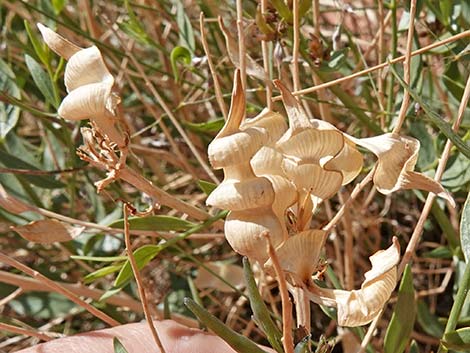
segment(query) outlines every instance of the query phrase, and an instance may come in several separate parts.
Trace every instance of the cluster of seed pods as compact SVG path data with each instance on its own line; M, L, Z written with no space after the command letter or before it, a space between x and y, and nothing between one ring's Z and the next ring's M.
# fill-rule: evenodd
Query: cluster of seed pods
M400 249L396 237L390 247L371 256L372 269L366 273L361 289L349 291L326 289L316 286L312 279L312 274L317 271L321 252L327 233L323 230L309 229L313 212L320 203L336 194L342 186L351 182L363 168L363 156L355 145L361 145L375 154L379 158L373 170L373 180L379 192L387 194L400 189L417 188L433 192L449 200L452 205L453 200L441 185L421 173L414 172L420 142L410 137L393 134L385 134L371 138L359 139L345 134L327 122L309 119L301 104L280 81L274 81L275 86L280 90L289 121L288 127L280 113L264 110L254 118L245 121L245 96L241 87L240 76L236 70L230 112L225 125L208 147L209 159L214 169L224 169L224 180L208 197L206 204L230 211L225 224L225 236L234 250L261 264L269 272L273 266L267 252L265 234L267 233L280 261L281 267L292 288L302 288L313 302L338 308L338 325L347 326L363 325L372 320L389 298L396 284L397 273L396 266L399 260ZM287 227L286 216L288 209L294 215L295 221Z

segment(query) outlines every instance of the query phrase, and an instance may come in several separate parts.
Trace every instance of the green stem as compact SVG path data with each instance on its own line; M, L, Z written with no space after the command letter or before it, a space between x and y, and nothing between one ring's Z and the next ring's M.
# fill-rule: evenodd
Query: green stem
M470 283L470 262L467 262L464 273L459 286L455 299L454 303L451 310L443 336L444 337L446 333L455 330L462 308L469 291ZM438 352L439 353L447 352L448 350L441 344L440 344Z

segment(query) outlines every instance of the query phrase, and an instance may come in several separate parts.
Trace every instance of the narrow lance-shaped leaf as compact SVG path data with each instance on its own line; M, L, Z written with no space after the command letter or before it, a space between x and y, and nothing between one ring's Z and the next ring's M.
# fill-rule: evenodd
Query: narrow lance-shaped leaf
M113 343L114 353L129 353L117 337L114 337L113 339Z
M411 268L408 264L404 272L399 289L398 300L388 328L385 336L384 349L385 353L402 353L405 349L408 343L414 324L417 310L416 306L415 293L413 286L413 280Z
M205 325L214 332L232 347L237 353L267 353L260 348L253 342L244 336L239 334L228 327L221 321L189 298L185 298L184 301L185 306Z
M267 307L262 298L257 287L248 258L244 257L243 260L243 265L244 275L248 291L250 305L254 315L255 321L266 335L268 340L273 348L280 353L283 353L282 343L281 339L282 335L280 331L273 321Z
M444 335L442 343L446 348L461 352L470 350L470 327L466 327L464 328L449 332Z
M54 91L53 84L50 78L40 65L29 55L25 55L25 61L27 66L36 85L40 91L46 99L50 103L56 108L58 108L59 104L58 100L55 96Z
M466 201L463 208L460 226L460 235L461 245L465 258L465 260L468 264L470 260L470 193L469 193Z

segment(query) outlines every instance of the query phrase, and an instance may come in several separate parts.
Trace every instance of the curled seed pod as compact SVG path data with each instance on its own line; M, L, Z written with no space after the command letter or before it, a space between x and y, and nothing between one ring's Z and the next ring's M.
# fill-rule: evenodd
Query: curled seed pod
M418 158L420 143L417 139L392 133L388 133L378 136L360 139L350 137L355 143L366 148L375 154L378 158L376 170L374 174L373 179L378 191L384 194L388 194L401 189L420 189L428 191L446 199L455 207L455 202L449 193L437 182L421 173L413 172Z
M271 111L265 108L261 113L254 117L250 119L246 119L241 125L241 129L244 130L253 127L263 128L268 138L265 145L270 145L276 142L286 131L288 127L285 118L280 114L276 112Z
M209 205L224 209L235 211L251 208L256 208L269 206L273 204L275 195L272 185L268 179L260 177L253 177L253 178L242 180L231 179L227 180L218 186L209 196L206 202Z
M69 94L63 101L58 110L60 116L68 120L75 120L90 119L102 133L118 146L122 148L127 145L127 135L120 129L126 125L120 120L116 113L120 98L112 92L114 79L105 64L101 53L97 47L81 48L75 45L43 25L37 24L45 42L54 52L68 60L65 70L65 84Z
M50 49L60 56L67 60L73 55L82 49L56 33L47 27L41 24L42 23L37 23L37 26L44 40Z
M325 289L317 286L311 282L308 287L310 300L320 304L337 307L338 315L338 325L343 326L362 326L373 320L373 318L377 315L389 298L396 285L397 277L397 271L396 266L399 261L400 255L400 249L397 238L393 237L393 243L388 249L379 251L369 258L373 268L365 274L365 280L361 286L361 289L352 291Z
M211 194L207 200L207 204L227 209L231 211L227 217L225 224L225 235L232 248L239 253L262 263L267 259L268 255L266 251L266 239L261 235L265 232L269 233L272 243L276 246L282 242L285 232L282 224L272 206L276 200L273 185L268 178L256 176L249 161L261 146L269 141L268 129L280 135L280 129L270 126L280 119L274 114L263 113L262 117L258 117L246 123L242 130L242 125L245 114L245 97L242 89L240 73L236 70L231 105L226 124L208 147L209 160L214 168L219 169L224 168L224 180Z
M326 238L326 232L321 230L308 230L299 233L287 239L276 251L282 270L289 276L292 278L294 283L299 286L310 281L312 275L316 270L317 272L321 249L322 249ZM265 264L265 268L270 269L272 266L272 262L270 258Z
M298 190L303 190L310 191L311 194L322 200L325 200L333 196L340 189L343 179L341 173L334 171L326 171L318 165L312 164L299 164L299 163L286 158L283 162L282 166L287 176L296 186Z
M258 150L251 160L250 163L256 175L277 175L286 177L282 165L284 157L282 153L277 150L273 148L265 146Z
M239 211L234 211L230 212L225 221L225 237L233 249L239 253L262 264L267 260L269 256L266 250L266 240L262 233L268 232L272 245L275 247L279 246L284 239L283 230L280 222L273 212L271 207L250 209Z
M340 171L343 177L342 185L345 185L349 183L357 177L361 170L363 165L363 155L358 151L353 142L352 142L347 138L345 138L345 142L343 148L338 155L325 162L322 166L325 170L332 171Z

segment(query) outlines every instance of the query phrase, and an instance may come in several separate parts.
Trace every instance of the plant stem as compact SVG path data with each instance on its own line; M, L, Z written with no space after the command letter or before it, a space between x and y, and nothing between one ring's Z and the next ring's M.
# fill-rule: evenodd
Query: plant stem
M447 333L451 331L455 330L463 305L467 297L470 287L470 262L467 262L463 276L460 283L459 288L456 295L455 300L450 313L445 329L443 336ZM447 352L447 350L441 343L439 347L438 353Z

